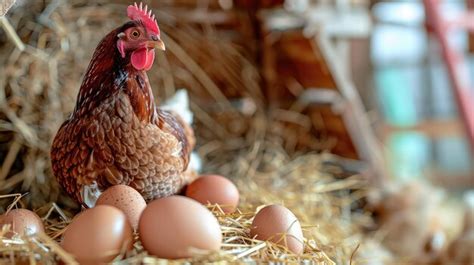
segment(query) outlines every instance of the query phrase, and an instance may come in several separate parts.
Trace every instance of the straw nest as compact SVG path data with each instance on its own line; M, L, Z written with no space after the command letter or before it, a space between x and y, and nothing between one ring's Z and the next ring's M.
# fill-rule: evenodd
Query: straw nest
M186 261L203 262L299 262L305 261L322 264L347 263L357 260L362 249L357 250L363 242L362 228L371 224L371 218L362 211L355 213L350 208L367 194L363 182L356 176L338 179L343 172L336 166L338 158L329 154L301 153L294 148L299 136L298 131L306 128L307 117L298 112L278 110L268 111L264 106L258 71L246 51L215 30L211 24L186 22L180 19L183 10L164 4L156 11L167 47L167 53L157 53L156 63L149 75L156 97L162 99L169 97L180 87L188 88L191 98L191 107L195 115L198 144L197 150L203 159L205 172L222 174L233 179L242 194L238 213L225 214L216 207L209 206L220 221L224 235L224 244L221 252L194 258ZM0 64L3 70L0 80L0 159L3 163L0 173L0 191L3 210L9 205L34 209L44 220L47 232L34 237L8 239L4 237L7 227L0 231L0 262L24 262L49 264L58 259L71 264L74 260L58 246L58 242L67 224L77 210L77 205L62 194L52 177L49 159L49 149L52 138L65 117L72 111L82 75L101 36L125 21L123 5L102 2L90 5L81 0L69 1L31 1L11 12L9 19L26 46L23 52L7 41L5 33L0 33ZM280 203L292 210L302 223L305 237L305 254L298 257L278 246L249 238L248 231L255 212L264 204ZM116 264L166 262L147 256L138 244L133 253L119 258ZM304 139L310 145L318 145L320 141L315 139ZM235 95L230 100L222 91ZM194 12L206 12L202 6Z

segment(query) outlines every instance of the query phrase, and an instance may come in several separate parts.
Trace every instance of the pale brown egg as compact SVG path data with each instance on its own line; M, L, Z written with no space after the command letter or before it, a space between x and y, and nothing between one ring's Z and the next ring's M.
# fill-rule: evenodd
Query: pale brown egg
M141 194L133 188L129 186L125 185L116 185L109 188L103 192L97 200L96 205L110 205L115 207L121 210L127 217L134 230L138 229L138 224L140 216L142 212L146 207L146 203Z
M191 198L205 205L209 204L217 204L221 207L224 212L229 213L234 212L238 204L239 200L239 192L236 186L228 179L222 176L216 175L204 175L197 179L186 187L186 196Z
M161 258L172 259L186 258L191 257L196 253L219 250L222 242L222 236L220 227L218 221L210 211L204 206L193 200L183 196L172 196L153 201L145 208L140 219L139 228L139 236L144 247L150 254Z
M256 215L252 223L251 232L250 230L251 236L260 240L269 241L279 244L288 248L289 250L298 255L302 253L304 249L304 244L301 226L295 215L288 209L280 205L270 205L261 209Z
M16 234L23 235L31 235L35 234L39 232L44 232L44 226L42 221L39 216L35 213L29 210L25 209L13 209L6 214L0 216L0 228L7 224L10 224L10 230ZM5 236L10 237L14 234L10 234L10 233Z
M115 207L107 205L99 205L93 208L88 209L76 216L68 226L63 236L61 244L64 249L75 257L76 260L82 264L99 264L112 261L123 249L131 249L133 242L133 232L125 214Z

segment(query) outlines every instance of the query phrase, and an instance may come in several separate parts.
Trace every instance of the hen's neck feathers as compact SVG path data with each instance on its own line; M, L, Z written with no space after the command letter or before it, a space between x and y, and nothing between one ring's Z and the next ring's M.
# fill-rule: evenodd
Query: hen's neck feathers
M140 120L151 122L155 120L156 113L153 95L146 72L137 70L132 67L130 63L130 55L122 58L116 47L117 35L124 29L118 28L105 36L96 48L81 85L76 104L73 116L81 116L89 112L99 105L103 101L115 95L117 91L122 90L128 95L134 111Z

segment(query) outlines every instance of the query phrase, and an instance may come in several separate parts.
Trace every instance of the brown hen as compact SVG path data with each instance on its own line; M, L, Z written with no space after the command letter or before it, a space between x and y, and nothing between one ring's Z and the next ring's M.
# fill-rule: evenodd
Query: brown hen
M192 143L187 139L184 128L190 128L171 113L156 108L152 92L146 72L151 68L154 58L154 48L164 49L164 45L160 38L160 32L154 16L144 8L136 5L127 8L128 16L131 20L105 36L96 49L81 86L74 111L59 129L52 145L51 158L54 175L67 193L81 203L91 206L87 197L92 193L103 190L112 185L123 184L129 185L139 191L147 201L177 193L184 186L184 173L188 165Z

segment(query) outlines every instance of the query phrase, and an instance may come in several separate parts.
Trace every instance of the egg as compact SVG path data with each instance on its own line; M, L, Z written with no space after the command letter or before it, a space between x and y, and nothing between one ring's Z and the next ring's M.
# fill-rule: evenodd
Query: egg
M99 205L94 208L88 209L77 215L71 222L64 233L61 244L64 249L75 257L78 262L82 264L98 264L112 261L123 249L131 249L133 242L133 233L132 228L128 221L127 216L121 211L113 206L105 205Z
M236 186L228 179L222 176L216 175L204 175L197 179L193 182L189 184L186 190L186 196L191 198L203 204L218 204L222 209L225 213L231 213L235 211L239 201L239 192Z
M294 214L288 209L280 205L270 205L261 209L256 215L252 223L250 234L257 239L266 241L270 241L286 247L295 254L301 254L304 249L303 235L300 223Z
M219 250L222 242L222 233L218 222L214 215L205 207L199 203L193 200L183 196L172 196L153 201L145 208L140 219L139 228L139 236L144 248L151 254L161 258L171 259L188 258L193 256L196 252L201 253L204 251L215 251Z
M39 232L44 232L44 228L43 223L39 216L35 213L29 210L25 209L13 209L6 214L0 216L0 230L4 225L11 224L10 230L13 232L20 235L31 235L35 234ZM6 237L11 237L13 234L7 234Z
M146 203L142 196L138 191L131 187L126 185L116 185L109 188L101 194L96 203L96 205L110 205L115 207L121 210L127 217L134 230L138 228L139 217L146 206Z

